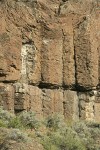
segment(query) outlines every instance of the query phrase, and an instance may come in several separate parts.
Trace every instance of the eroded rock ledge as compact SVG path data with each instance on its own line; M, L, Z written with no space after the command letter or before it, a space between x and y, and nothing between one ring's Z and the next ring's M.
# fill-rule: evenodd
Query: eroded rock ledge
M100 30L100 11L99 9L100 5L99 0L68 0L64 1L58 0L2 0L0 2L0 103L4 108L14 112L19 112L25 110L31 110L36 112L38 117L42 117L55 113L63 114L66 119L82 119L100 121Z

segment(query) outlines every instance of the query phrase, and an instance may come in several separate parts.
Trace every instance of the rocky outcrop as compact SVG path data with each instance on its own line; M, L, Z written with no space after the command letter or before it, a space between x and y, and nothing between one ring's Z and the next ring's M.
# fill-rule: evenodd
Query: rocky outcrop
M0 103L4 108L16 113L25 110L30 110L35 111L38 117L41 117L49 115L53 113L58 113L65 116L66 119L82 119L100 121L100 74L100 33L99 29L100 25L100 11L99 9L100 5L99 0L54 0L4 0L0 2Z

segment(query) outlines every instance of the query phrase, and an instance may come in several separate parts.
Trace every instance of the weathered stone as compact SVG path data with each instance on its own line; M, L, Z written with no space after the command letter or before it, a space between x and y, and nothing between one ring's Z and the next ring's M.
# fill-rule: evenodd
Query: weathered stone
M42 101L42 90L37 87L33 86L29 86L29 97L30 95L29 99L30 97L29 109L36 113L36 115L38 118L42 118L43 116L43 109L42 104L43 106Z
M18 83L14 85L15 89L15 102L14 106L15 104L14 108L16 112L19 112L23 110L29 110L29 93L28 95L29 91L29 88L27 84L23 83L24 84Z
M63 101L64 105L64 115L66 119L70 121L71 120L78 120L79 118L79 109L78 105L79 101L78 99L77 92L68 90L65 90L64 93L64 103Z
M43 105L43 115L46 116L56 113L61 114L59 115L63 115L63 91L59 89L60 90L56 89L52 90L53 89L44 89L42 90L43 92L43 97L42 101Z
M91 10L95 10L98 6L99 8L99 2L98 1L90 0L92 1L88 0L81 1L79 0L76 1L72 0L66 0L62 2L61 1L59 13L61 16L65 16L70 15L72 16L74 13L74 17L76 15L78 15L78 19L80 14L80 16L83 15L89 15L91 12Z
M43 42L41 50L41 54L42 58L41 63L41 70L42 82L47 84L56 85L61 86L62 85L63 73L63 65L62 54L63 56L62 49L63 44L62 41L62 33L61 28L59 31L59 26L58 26L55 24L50 25L52 26L43 27L44 32L42 33L43 38ZM55 26L55 29L54 27Z
M88 92L84 93L85 92L77 94L79 95L79 106L80 110L79 111L79 115L80 119L84 120L93 121L94 121L95 114L95 110L94 112L95 108L94 103L95 105L94 101L95 103L95 95L93 94L94 95L90 95Z
M94 118L96 122L100 123L100 103L96 103L95 102L94 107L95 118Z
M99 93L100 85L100 34L99 30L100 26L100 12L99 7L100 5L98 1L90 0L79 1L69 0L62 1L62 0L30 0L5 0L0 2L0 105L4 106L5 109L11 110L17 112L24 110L30 110L35 111L38 117L47 116L53 113L58 113L64 115L66 119L71 119L75 120L79 118L89 120L99 120L99 108L100 91Z
M73 87L75 84L75 65L74 58L75 60L74 56L75 57L74 55L76 54L74 54L73 35L74 37L73 33L72 20L68 18L69 20L69 22L65 21L65 17L63 20L62 18L62 25L63 41L63 82L64 86L69 87ZM67 21L67 18L66 19Z
M12 85L8 84L4 85L6 84L1 84L0 82L0 105L4 107L4 109L9 110L9 111L14 112L14 89Z
M97 48L98 48L97 40L95 36L95 34L98 34L95 31L95 21L89 19L92 19L88 17L86 17L82 22L78 24L74 31L74 36L75 54L76 72L76 83L78 88L81 87L79 88L88 89L86 88L92 89L92 88L97 86L98 82L98 52Z
M38 84L39 80L40 82L41 76L40 61L39 52L33 43L28 43L30 44L23 44L21 52L22 60L21 76L21 82L25 82L27 83L29 82L31 84Z

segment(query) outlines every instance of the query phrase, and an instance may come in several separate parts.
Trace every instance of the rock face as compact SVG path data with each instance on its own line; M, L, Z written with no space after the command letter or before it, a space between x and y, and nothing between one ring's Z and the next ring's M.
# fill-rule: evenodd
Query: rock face
M0 3L0 105L6 109L13 112L19 112L25 110L30 110L35 111L38 117L47 116L54 113L57 113L65 116L66 119L71 119L75 120L81 119L97 121L100 121L100 9L99 11L100 4L99 0L31 0L1 0Z

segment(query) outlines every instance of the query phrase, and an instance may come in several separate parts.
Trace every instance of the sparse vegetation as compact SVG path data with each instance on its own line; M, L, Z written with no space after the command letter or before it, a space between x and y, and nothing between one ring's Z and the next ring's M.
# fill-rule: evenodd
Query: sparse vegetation
M54 131L56 131L58 129L63 127L64 125L65 127L65 124L63 116L56 114L48 116L45 120L45 126L50 129Z
M38 128L40 124L40 123L36 118L35 113L31 111L27 112L25 111L21 113L18 118L19 118L19 119L24 126L28 128L34 129L38 129Z
M29 142L34 138L38 140L38 144L39 143L43 144L44 150L100 150L100 125L99 125L92 123L82 122L78 122L70 123L70 125L65 122L62 116L57 115L53 115L46 118L45 121L41 122L37 120L35 115L34 112L26 112L26 111L17 116L14 115L0 108L0 147L3 147L6 142L6 146L9 140L13 140L17 142L22 142L24 143ZM41 126L44 126L43 130L41 132ZM29 132L30 129L30 134Z
M67 124L57 116L54 115L47 118L47 128L49 128L49 129L46 135L42 137L42 143L45 149L48 150L99 150L100 148L100 126L97 126L93 123L83 122L81 121L68 124ZM94 124L97 127L95 128L94 129ZM98 141L99 138L99 143Z
M7 111L2 109L1 107L0 109L0 127L16 128L20 129L24 129L28 128L33 129L37 129L39 126L39 121L36 119L35 114L35 113L30 111L28 112L25 111L20 114L16 116L17 115L11 114L11 113Z

